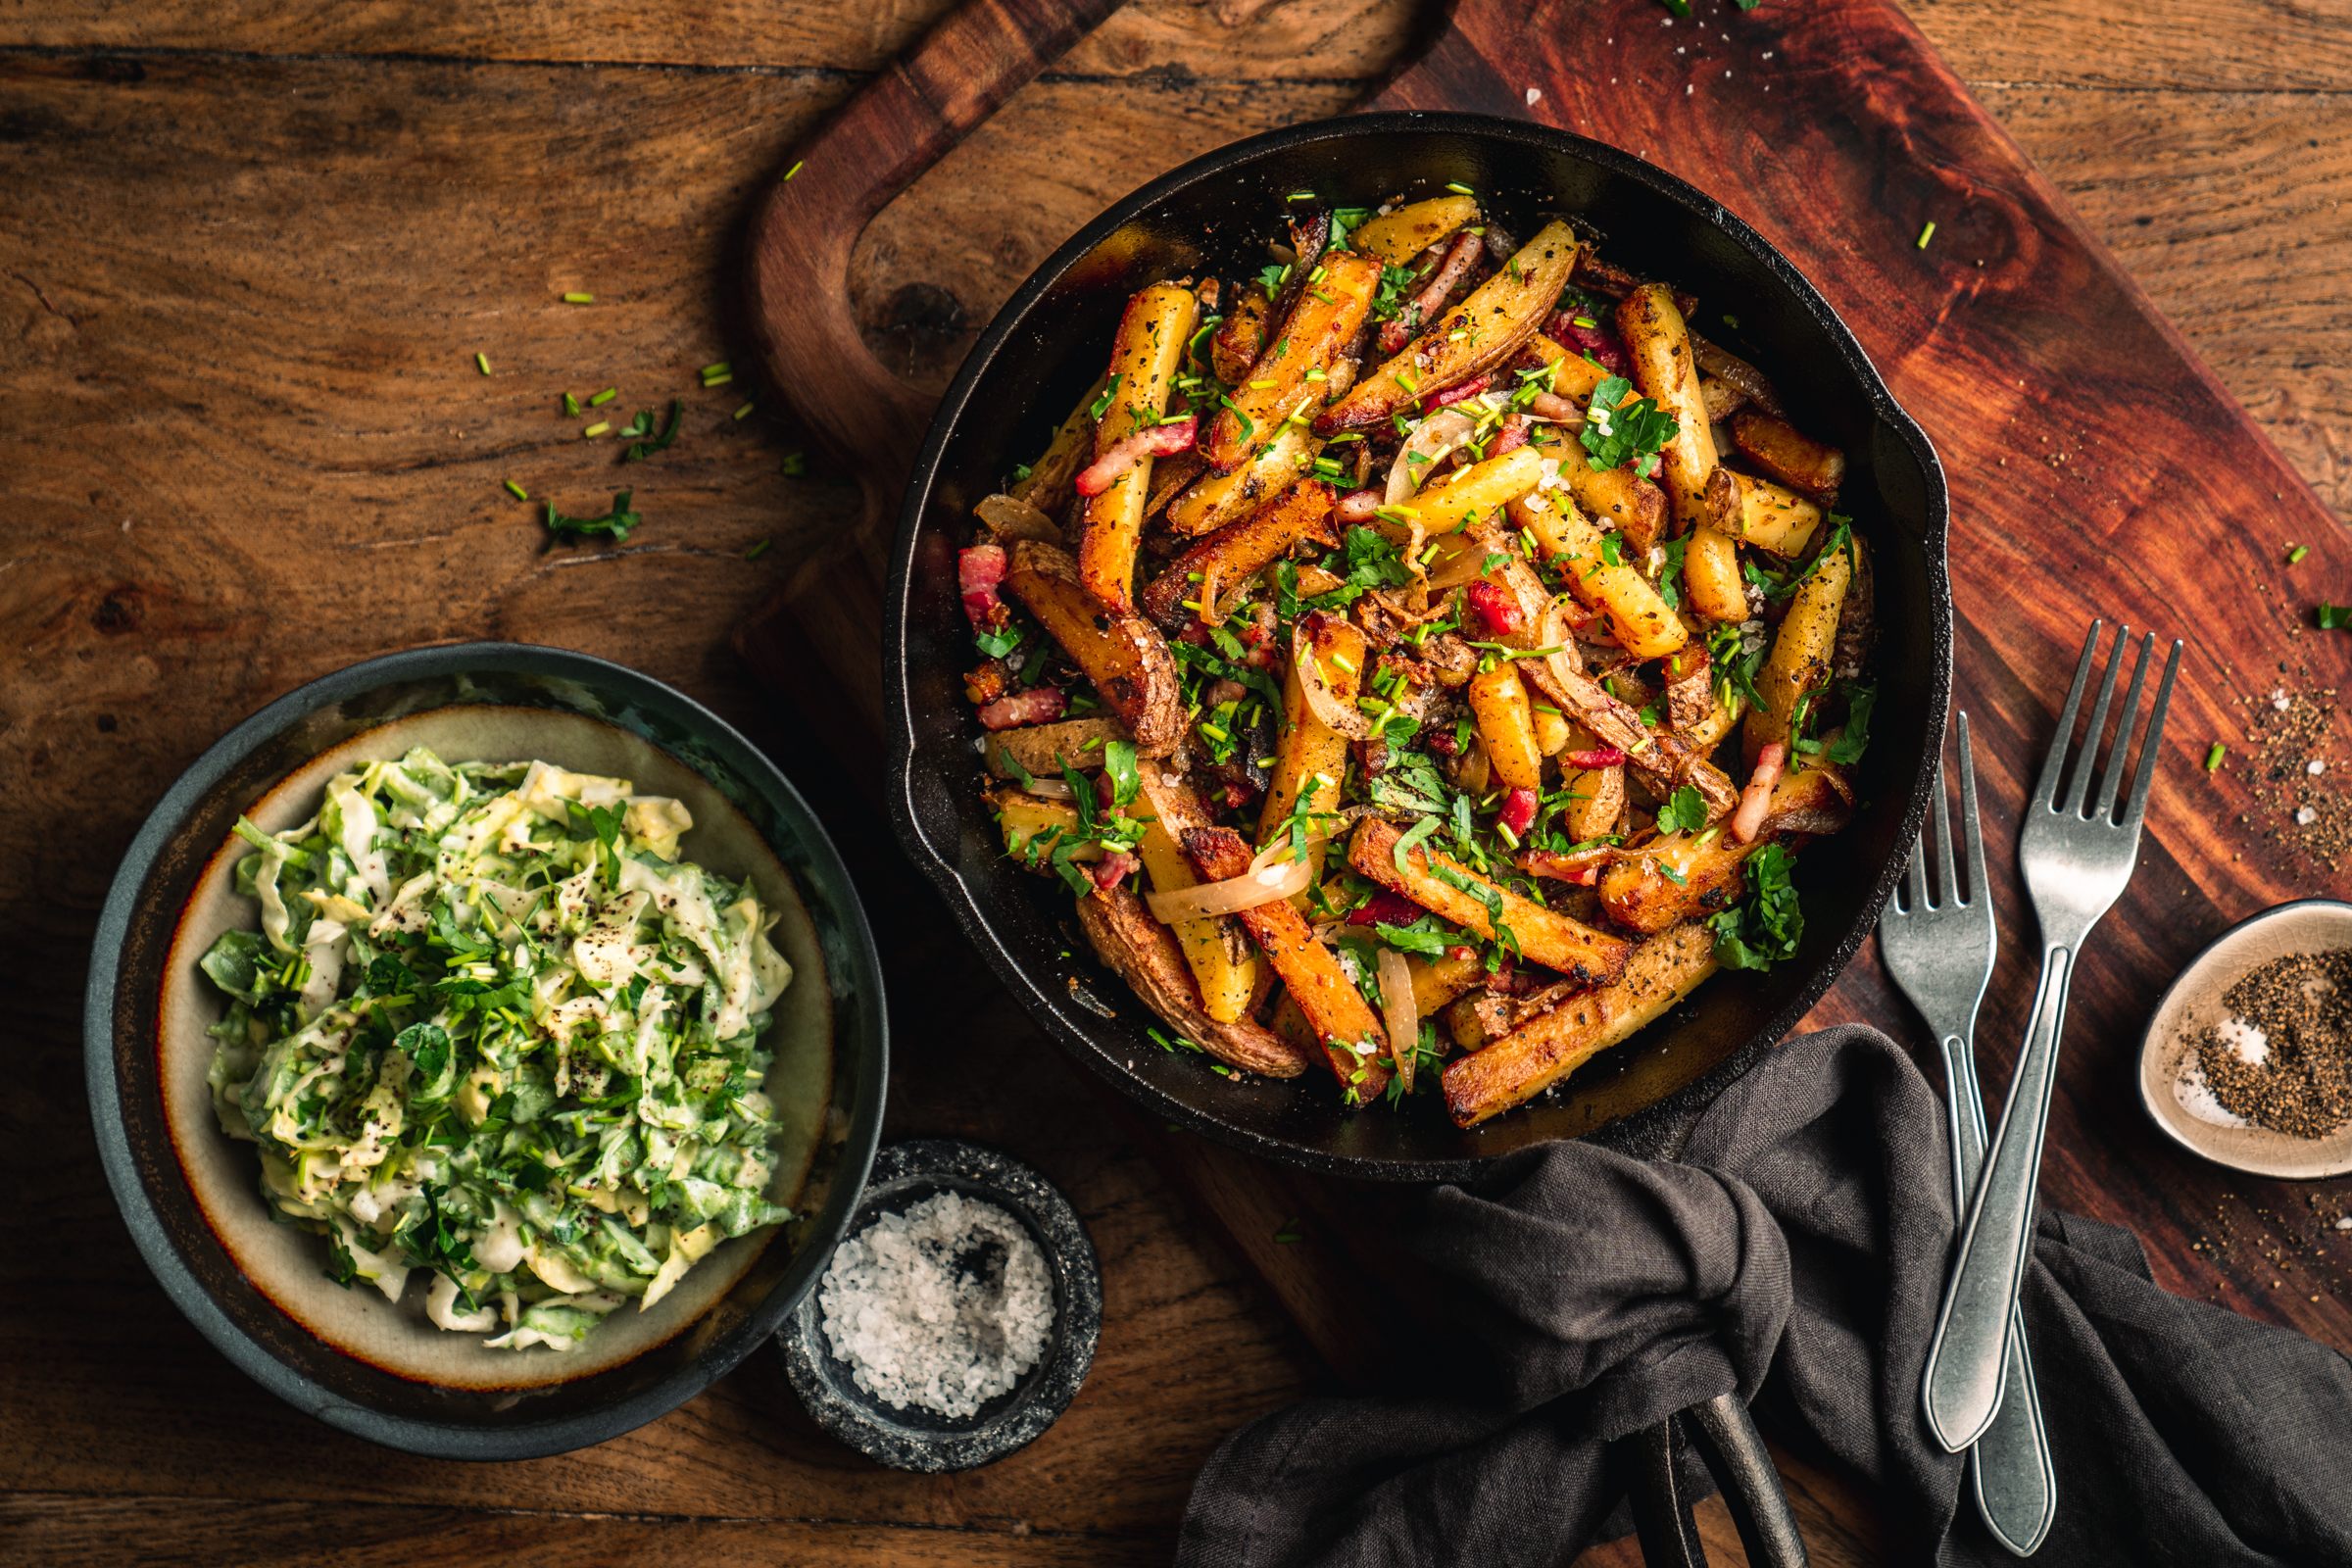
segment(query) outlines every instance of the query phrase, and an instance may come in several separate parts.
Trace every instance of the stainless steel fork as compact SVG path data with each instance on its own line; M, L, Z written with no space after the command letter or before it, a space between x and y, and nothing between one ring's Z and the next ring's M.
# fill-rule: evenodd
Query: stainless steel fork
M1962 829L1967 873L1965 895L1958 884L1943 766L1938 760L1934 809L1911 858L1906 879L1883 911L1879 926L1880 954L1889 973L1938 1037L1945 1070L1955 1218L1964 1220L1984 1157L1986 1130L1974 1057L1973 1031L1978 1010L1997 957L1997 932L1986 873L1967 713L1957 715ZM2000 1414L1971 1451L1971 1479L1980 1513L1996 1539L2014 1554L2028 1557L2041 1544L2055 1516L2057 1491L2042 1415L2023 1327L2013 1323ZM1933 832L1937 875L1932 889L1928 877L1928 840Z
M2072 733L2104 622L2093 621L2021 832L2020 862L2041 933L2044 958L2028 1033L1975 1200L1930 1350L1922 1395L1929 1425L1946 1448L1956 1452L1982 1438L2000 1409L2007 1349L2034 1229L2037 1180L2072 971L2082 942L2130 881L2182 644L2174 642L2140 745L2138 765L2128 799L2118 799L2155 637L2145 637L2095 795L2089 784L2131 630L2120 628L2064 802Z

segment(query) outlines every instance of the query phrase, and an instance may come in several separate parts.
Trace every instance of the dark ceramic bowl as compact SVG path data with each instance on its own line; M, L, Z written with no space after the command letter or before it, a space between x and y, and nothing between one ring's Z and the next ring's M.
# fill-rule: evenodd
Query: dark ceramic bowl
M973 1416L953 1419L922 1408L891 1405L858 1385L850 1365L833 1351L822 1328L821 1291L810 1291L777 1337L788 1377L811 1417L829 1434L888 1467L929 1474L969 1470L1006 1456L1038 1438L1069 1407L1091 1367L1102 1311L1101 1277L1091 1239L1066 1198L1030 1166L998 1151L961 1141L912 1140L888 1146L876 1157L867 1190L845 1234L858 1235L884 1212L899 1213L944 1191L990 1202L1015 1217L1038 1245L1052 1273L1055 1311L1051 1340L1042 1359L1011 1389L986 1401Z
M1835 980L1871 929L1921 826L1949 698L1952 626L1945 482L1929 439L1895 404L1851 333L1814 288L1754 231L1697 189L1623 152L1548 127L1478 116L1399 112L1304 124L1234 143L1140 188L1084 228L1036 270L983 333L940 406L904 499L890 587L892 810L904 844L942 891L959 923L1037 1020L1080 1059L1152 1113L1224 1143L1313 1169L1380 1179L1456 1179L1520 1147L1597 1133L1629 1151L1663 1152L1704 1102L1788 1032ZM1065 892L1011 865L982 797L973 721L958 677L972 660L956 587L956 547L968 541L972 507L1035 453L1100 370L1123 301L1145 283L1186 273L1254 274L1290 192L1308 189L1334 205L1372 205L1394 194L1428 195L1451 181L1473 187L1524 234L1538 212L1568 214L1598 233L1611 260L1697 293L1703 331L1768 369L1808 432L1844 449L1850 466L1840 504L1876 551L1881 634L1873 744L1858 772L1863 807L1850 830L1802 858L1806 933L1798 956L1766 975L1720 974L1679 1008L1531 1104L1461 1132L1430 1095L1401 1114L1345 1109L1332 1084L1315 1080L1230 1082L1150 1041L1153 1016L1077 939Z
M125 857L101 914L85 1004L85 1070L102 1163L134 1241L170 1298L211 1343L271 1393L331 1425L393 1447L440 1457L504 1460L544 1456L605 1441L661 1416L710 1386L772 1334L811 1286L857 1205L877 1141L887 1071L884 1000L878 960L857 892L823 831L791 784L723 720L656 680L586 655L508 644L476 644L396 653L327 676L271 703L205 752L158 804ZM252 1268L252 1176L228 1194L202 1170L220 1155L166 1088L166 1012L188 952L174 944L232 822L328 751L408 719L502 726L569 726L717 793L740 813L737 843L753 833L788 873L808 915L795 984L821 983L830 999L830 1101L803 1123L815 1150L795 1221L749 1250L738 1277L704 1310L625 1360L560 1382L539 1366L511 1386L451 1386L332 1346L309 1325L360 1309L333 1289ZM824 1064L822 1008L802 1030L804 1058ZM401 1330L377 1298L375 1330Z

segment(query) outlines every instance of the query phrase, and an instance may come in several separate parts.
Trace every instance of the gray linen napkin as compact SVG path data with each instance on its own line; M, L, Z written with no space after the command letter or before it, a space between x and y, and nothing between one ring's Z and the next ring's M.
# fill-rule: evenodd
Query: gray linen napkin
M1876 1030L1850 1025L1788 1041L1709 1106L1677 1162L1642 1162L1592 1145L1557 1144L1520 1155L1481 1194L1441 1186L1421 1203L1403 1243L1454 1284L1471 1347L1443 1396L1307 1401L1257 1420L1226 1441L1196 1483L1179 1543L1181 1568L1402 1564L1567 1564L1586 1544L1626 1532L1605 1446L1689 1404L1737 1389L1782 1434L1828 1451L1873 1485L1899 1561L2009 1565L1963 1496L1965 1462L1935 1445L1920 1411L1919 1386L1953 1232L1942 1104L1906 1054ZM2023 1299L2062 1494L2056 1525L2034 1561L2047 1564L2352 1565L2352 1362L2311 1339L2161 1292L2128 1230L2045 1212Z

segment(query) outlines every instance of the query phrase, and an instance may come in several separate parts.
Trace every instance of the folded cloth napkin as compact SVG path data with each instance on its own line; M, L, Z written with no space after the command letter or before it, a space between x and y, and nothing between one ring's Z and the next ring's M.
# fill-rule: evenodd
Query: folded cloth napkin
M1789 1041L1715 1101L1674 1162L1642 1162L1592 1145L1562 1144L1526 1152L1479 1194L1442 1186L1419 1204L1404 1243L1460 1290L1460 1324L1479 1348L1441 1396L1310 1401L1264 1417L1230 1437L1196 1482L1177 1555L1184 1568L1451 1563L1562 1565L1592 1541L1624 1532L1605 1446L1694 1402L1737 1389L1778 1430L1831 1453L1872 1483L1900 1562L2014 1564L1977 1520L1963 1457L1942 1451L1926 1428L1919 1389L1954 1232L1943 1105L1906 1054L1876 1030L1850 1025ZM2056 1524L2036 1560L2053 1564L2352 1565L2352 1362L2305 1337L2160 1291L2128 1230L2045 1212L2023 1300L2061 1495Z

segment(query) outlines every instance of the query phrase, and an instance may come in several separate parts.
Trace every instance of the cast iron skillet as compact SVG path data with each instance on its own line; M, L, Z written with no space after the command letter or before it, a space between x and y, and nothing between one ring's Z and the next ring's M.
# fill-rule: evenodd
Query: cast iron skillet
M1304 124L1233 143L1142 187L1086 226L1037 270L982 334L937 412L905 496L886 601L891 808L903 842L1009 989L1062 1045L1153 1116L1262 1156L1328 1173L1388 1180L1469 1180L1497 1155L1551 1140L1587 1136L1642 1155L1671 1152L1703 1105L1792 1028L1852 957L1891 890L1922 821L1949 699L1952 628L1945 482L1928 437L1894 403L1852 335L1817 292L1752 229L1691 186L1618 150L1547 127L1473 115L1392 112ZM1153 280L1201 271L1252 276L1293 191L1344 206L1432 193L1449 181L1471 186L1525 235L1541 211L1571 215L1599 234L1611 261L1669 279L1701 298L1695 328L1766 368L1810 433L1845 449L1850 470L1839 504L1876 550L1880 694L1854 825L1801 858L1806 933L1797 957L1765 975L1721 973L1669 1016L1587 1066L1549 1096L1464 1133L1429 1094L1404 1112L1348 1109L1319 1076L1236 1083L1208 1071L1202 1056L1167 1054L1145 1033L1157 1020L1078 936L1066 890L1012 865L982 799L975 725L959 678L974 659L956 589L956 550L970 539L972 507L1044 447L1053 428L1099 372L1128 294Z

